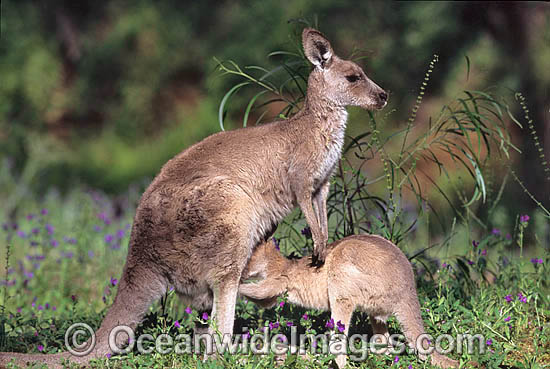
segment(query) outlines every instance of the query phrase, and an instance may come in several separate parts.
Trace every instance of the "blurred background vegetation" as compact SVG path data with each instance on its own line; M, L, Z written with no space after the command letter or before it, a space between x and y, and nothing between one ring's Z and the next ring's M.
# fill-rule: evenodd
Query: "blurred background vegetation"
M276 49L297 52L295 41L305 24L317 26L330 39L337 54L346 58L355 56L371 78L390 92L390 103L380 115L386 114L382 132L405 127L432 54L439 54L439 61L415 124L426 125L434 112L465 89L491 91L507 101L513 114L522 116L520 105L514 99L515 91L523 94L538 137L550 156L550 6L541 2L413 2L332 0L258 1L144 1L107 0L85 1L51 0L41 1L21 0L2 3L0 56L0 154L1 164L0 195L7 213L16 211L18 200L30 193L40 195L55 187L64 193L76 186L95 188L115 196L126 191L131 184L144 187L166 161L191 144L219 130L218 104L236 80L226 76L221 79L215 59L236 61L239 65L277 66L281 56L267 56ZM510 124L514 143L523 153L513 158L519 176L529 191L548 207L550 200L550 182L546 180L537 149L531 137L532 131ZM504 190L502 203L516 214L536 207L517 184L512 183ZM249 98L246 94L232 97L226 120L226 127L235 128L242 124L242 116ZM368 115L360 110L351 109L349 133L359 133L367 127ZM504 175L497 172L492 181L498 185Z

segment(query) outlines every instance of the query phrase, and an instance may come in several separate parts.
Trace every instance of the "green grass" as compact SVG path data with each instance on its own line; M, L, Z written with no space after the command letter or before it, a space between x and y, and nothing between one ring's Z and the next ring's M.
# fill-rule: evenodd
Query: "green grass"
M2 292L3 323L2 351L39 352L39 348L48 353L64 351L64 332L73 322L85 322L97 329L116 291L112 278L119 278L124 263L131 221L140 190L136 189L116 201L99 193L76 189L62 199L54 191L41 200L26 199L21 205L15 221L1 220L7 230L2 230L2 235L3 275L8 281ZM411 260L415 269L423 318L428 334L480 334L492 342L485 353L449 354L467 369L472 361L490 368L543 368L550 364L550 321L548 252L525 245L524 256L520 256L518 242L533 231L532 219L519 225L515 232L503 229L499 235L471 230L472 236L480 245L473 247L463 233L468 231L463 227L445 243ZM157 367L214 368L224 367L255 368L272 366L276 358L273 353L263 356L242 354L203 361L201 355L177 354L160 354L142 355L134 353L94 363L98 367ZM241 333L244 326L256 331L272 322L279 322L281 326L271 332L290 334L286 323L290 321L302 332L324 333L329 314L285 304L272 309L263 309L240 300L237 307L235 333ZM163 333L189 333L201 314L194 309L190 315L175 294L171 292L153 306L138 332L157 336ZM351 363L356 367L432 367L411 354L401 354L396 364L395 356L369 354L364 362ZM283 368L336 367L330 356L314 355L305 360L294 355L287 358ZM311 242L303 238L291 241L283 236L289 231L283 224L276 235L282 238L281 249L291 251L296 241L307 247ZM365 314L355 313L350 333L370 333ZM407 239L399 245L410 256L424 247L420 236L417 241ZM400 329L395 320L390 319L390 333L399 333ZM533 264L530 260L535 256L544 260L543 264ZM526 297L526 302L520 302L519 293ZM506 295L511 295L511 302L507 302ZM180 329L173 326L177 319ZM307 312L308 320L301 318Z

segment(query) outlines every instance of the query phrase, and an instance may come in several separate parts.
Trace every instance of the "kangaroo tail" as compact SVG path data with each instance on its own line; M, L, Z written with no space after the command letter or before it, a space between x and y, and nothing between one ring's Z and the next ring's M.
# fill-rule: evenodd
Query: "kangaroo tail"
M57 354L27 354L7 352L0 352L0 368L6 367L8 363L14 361L16 365L26 367L28 363L35 362L45 364L50 368L62 368L64 360L74 363L85 364L90 360L104 358L111 354L115 354L114 350L121 348L127 342L127 334L119 334L113 337L116 347L110 347L109 340L113 328L123 325L135 329L142 319L152 302L159 298L166 290L167 285L164 279L151 270L138 267L130 267L124 267L124 273L119 285L118 291L113 304L110 308L100 327L95 334L95 345L91 337L79 352L65 352ZM73 341L71 336L68 341Z

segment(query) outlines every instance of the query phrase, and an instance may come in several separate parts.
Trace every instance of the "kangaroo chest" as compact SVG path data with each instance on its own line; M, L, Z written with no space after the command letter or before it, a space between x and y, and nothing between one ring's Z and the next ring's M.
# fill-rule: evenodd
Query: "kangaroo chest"
M330 121L327 129L321 132L321 140L323 144L323 148L320 152L319 165L317 169L314 173L314 187L317 189L330 178L341 156L344 140L345 131L347 119L347 112L344 110L331 121Z

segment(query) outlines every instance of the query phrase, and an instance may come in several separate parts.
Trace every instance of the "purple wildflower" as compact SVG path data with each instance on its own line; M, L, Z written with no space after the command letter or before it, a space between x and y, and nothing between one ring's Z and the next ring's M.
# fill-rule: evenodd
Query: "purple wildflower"
M108 244L110 244L113 240L114 239L113 235L109 234L106 234L104 238L104 241Z
M408 369L413 369L413 367L410 363L408 366Z
M35 215L31 213L27 215L26 218L29 222L30 221L34 219Z
M529 215L525 214L526 215L521 215L520 218L520 222L525 223L527 223L530 219Z
M521 292L517 294L518 300L523 303L526 303L527 301L527 297L523 295L522 294Z
M42 215L46 215L50 212L45 208L42 208L40 214Z
M46 224L45 226L46 232L47 230L48 235L52 235L54 232L55 228L50 224Z
M57 240L53 239L50 241L50 245L54 248L58 247L59 243Z
M512 237L508 232L505 237L506 237L506 240L511 240L512 238Z
M339 332L344 332L345 330L345 324L341 323L340 319L337 323L337 327Z
M399 356L396 356L394 359L394 363L398 363L399 361Z
M22 312L22 308L20 307L18 308L17 309L17 313L21 313Z
M46 309L49 309L50 308L50 304L48 303L46 303L45 306Z
M471 260L469 260L467 261L469 265L473 265L475 263Z
M38 308L36 308L40 311L44 310L44 307L42 305L38 305Z
M509 294L505 296L505 300L509 303L513 301L513 298L511 294Z
M116 278L112 277L111 276L110 283L112 286L116 286L118 282L118 280Z
M20 238L26 238L27 236L27 235L24 231L20 230L19 231L18 229L17 234Z
M444 262L442 265L442 268L446 268L447 266L448 265Z
M207 320L209 319L209 316L207 312L204 312L202 315L202 319L206 321Z
M532 258L531 261L534 265L541 264L543 263L543 259L541 258Z
M287 327L292 327L294 324L290 321L289 321L286 323Z
M96 232L100 232L102 230L101 226L97 225L94 225L93 230Z
M245 332L247 333L243 333L242 337L244 338L242 339L250 339L251 337L251 335L249 331Z
M73 302L77 302L77 298L76 295L71 295L71 299Z
M485 256L486 254L487 256L487 250L485 249L483 249L481 253L481 255Z
M478 246L479 244L479 242L475 240L474 241L473 239L472 244L474 248Z
M269 325L270 330L277 329L279 326L279 322L270 322Z
M494 235L500 235L501 231L497 228L493 228L492 233Z
M116 234L117 238L121 239L125 237L125 231L123 229L119 229L121 230L118 230Z
M486 342L487 346L493 345L491 344L493 343L492 339L488 339Z
M307 226L301 230L301 234L305 236L307 239L308 237L308 239L312 237L312 233L310 228L311 227Z
M53 306L51 307L52 311L56 311L57 310L56 306Z
M505 322L509 322L511 320L511 316L507 316L504 320Z
M31 231L31 233L35 235L39 233L40 229L39 231L39 228L33 228Z
M307 313L304 313L302 317L302 319L307 320L309 319L307 318L309 318Z
M44 346L42 345L38 345L37 347L38 351L42 352L44 350Z
M192 312L192 311L191 307L187 306L189 307L186 307L185 311L187 314L191 314Z
M284 306L285 302L283 301L282 300L279 304L279 307L283 308L282 307Z
M331 330L334 329L335 325L334 320L332 318L326 323L325 327L331 329Z
M181 325L177 319L174 323L174 326L177 328L181 328Z
M94 252L91 250L89 250L88 253L89 258L93 258L94 256Z

